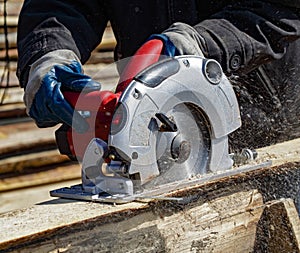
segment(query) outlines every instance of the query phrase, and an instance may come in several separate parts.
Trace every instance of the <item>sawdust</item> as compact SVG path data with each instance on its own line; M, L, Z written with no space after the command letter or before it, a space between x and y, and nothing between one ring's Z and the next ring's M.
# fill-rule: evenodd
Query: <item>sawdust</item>
M242 123L242 127L230 135L230 145L232 150L239 150L242 148L258 148L273 145L277 143L293 139L300 137L300 67L297 61L299 55L297 50L292 51L300 42L296 42L288 48L294 53L286 54L285 58L265 65L251 72L245 76L234 76L228 77L233 85L240 107Z

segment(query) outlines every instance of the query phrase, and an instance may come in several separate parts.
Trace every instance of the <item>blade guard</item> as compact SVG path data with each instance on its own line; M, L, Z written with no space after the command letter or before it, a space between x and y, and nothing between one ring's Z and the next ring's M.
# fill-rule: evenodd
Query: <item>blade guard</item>
M113 120L121 115L124 120L116 125L112 124L111 133L109 137L109 146L113 146L130 163L129 175L137 175L142 185L152 180L160 174L157 162L156 144L157 138L157 120L154 118L156 113L168 114L176 104L182 103L191 104L202 111L207 119L209 125L211 142L209 162L208 168L205 168L206 173L229 169L232 166L233 162L228 153L228 134L240 127L241 123L239 109L235 94L230 83L222 71L221 67L216 61L194 56L181 56L161 61L138 74L124 92L120 98L118 108L114 116ZM192 175L203 173L203 168L186 169L186 173L179 180L189 177Z

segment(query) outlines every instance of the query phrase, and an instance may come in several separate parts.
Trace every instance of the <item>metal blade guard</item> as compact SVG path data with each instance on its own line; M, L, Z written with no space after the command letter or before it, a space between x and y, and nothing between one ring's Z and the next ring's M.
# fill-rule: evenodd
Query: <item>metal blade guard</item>
M240 127L241 123L238 104L232 87L219 65L216 61L193 56L180 56L161 61L149 67L137 75L123 93L113 117L109 139L107 144L99 139L92 139L85 153L82 165L82 184L74 187L59 189L51 192L51 196L99 201L123 203L145 196L149 190L173 182L185 180L196 176L204 177L218 171L224 171L232 167L233 162L228 153L228 134Z

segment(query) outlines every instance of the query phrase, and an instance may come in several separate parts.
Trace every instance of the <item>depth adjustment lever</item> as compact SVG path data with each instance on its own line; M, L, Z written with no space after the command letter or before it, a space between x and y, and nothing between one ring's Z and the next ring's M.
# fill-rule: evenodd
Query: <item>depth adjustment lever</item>
M169 118L164 114L162 113L156 113L155 115L157 118L163 124L160 127L159 131L164 132L177 132L178 130L178 129L175 123Z

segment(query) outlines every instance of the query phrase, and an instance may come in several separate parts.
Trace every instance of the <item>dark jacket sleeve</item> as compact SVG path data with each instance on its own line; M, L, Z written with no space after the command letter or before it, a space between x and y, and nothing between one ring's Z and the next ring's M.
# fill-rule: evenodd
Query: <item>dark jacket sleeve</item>
M299 10L300 6L300 0L267 0L267 2L279 4L283 5L287 7L298 8Z
M26 85L29 66L36 60L43 55L51 51L59 49L69 49L76 53L83 63L88 59L92 50L99 44L108 20L106 16L104 3L100 1L86 0L69 0L65 1L51 0L25 0L19 17L18 32L18 51L19 57L17 74L22 87Z
M247 73L262 64L281 58L285 53L288 46L300 37L300 26L299 9L264 1L242 1L229 5L209 18L201 22L194 27L201 37L204 39L205 43L201 45L205 56L211 58L213 58L220 62L225 72L242 74Z

